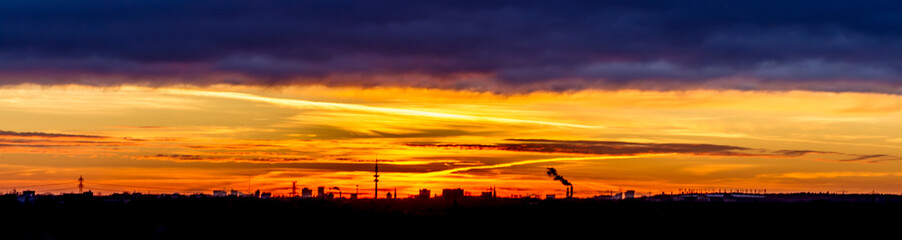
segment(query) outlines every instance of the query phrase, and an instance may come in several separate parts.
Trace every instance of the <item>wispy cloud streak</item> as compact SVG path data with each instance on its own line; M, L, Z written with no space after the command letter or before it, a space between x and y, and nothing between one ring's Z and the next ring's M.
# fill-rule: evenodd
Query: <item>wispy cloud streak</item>
M580 128L604 128L601 126L596 126L544 121L495 117L454 114L430 111L414 110L398 108L376 107L359 104L355 104L323 102L293 99L278 98L259 96L245 93L229 92L221 92L194 90L174 89L163 89L164 92L173 94L225 98L263 102L295 108L331 110L340 111L359 111L372 113L398 115L418 117L426 117L468 121L481 122L492 122L510 124L519 124L542 125L559 127Z

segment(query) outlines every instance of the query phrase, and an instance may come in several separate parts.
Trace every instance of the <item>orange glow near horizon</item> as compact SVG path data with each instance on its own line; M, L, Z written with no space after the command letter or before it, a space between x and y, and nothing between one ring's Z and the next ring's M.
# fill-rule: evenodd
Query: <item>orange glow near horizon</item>
M641 195L689 189L766 189L770 192L829 191L902 193L902 96L882 94L791 91L690 90L682 91L600 90L511 94L415 88L373 88L302 86L271 88L223 85L204 87L148 87L127 85L115 87L17 85L0 89L0 171L5 176L0 182L5 191L32 189L41 192L73 192L78 176L85 176L87 189L105 193L128 191L194 193L225 189L266 191L286 195L293 180L301 187L339 187L344 195L358 190L362 197L372 197L372 160L380 158L380 192L397 190L401 197L416 194L421 187L440 193L442 188L463 188L472 195L496 187L500 196L564 194L564 186L544 174L547 167L552 167L574 184L577 197L589 197L621 190L635 190Z

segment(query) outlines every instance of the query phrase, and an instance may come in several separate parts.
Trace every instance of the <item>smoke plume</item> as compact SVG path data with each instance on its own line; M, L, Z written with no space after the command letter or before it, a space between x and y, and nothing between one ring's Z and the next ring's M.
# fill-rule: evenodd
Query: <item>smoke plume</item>
M563 178L563 176L557 174L557 173L556 169L552 168L546 168L548 169L547 173L548 175L553 177L554 180L560 181L563 185L569 186L573 185L570 182Z

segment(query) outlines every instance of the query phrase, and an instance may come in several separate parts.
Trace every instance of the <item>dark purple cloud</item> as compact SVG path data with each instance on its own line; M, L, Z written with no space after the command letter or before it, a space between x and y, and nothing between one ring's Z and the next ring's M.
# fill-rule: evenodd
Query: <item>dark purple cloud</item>
M66 134L56 133L34 132L22 132L6 131L0 130L0 137L30 137L53 138L109 138L105 136L91 135L86 135Z
M737 146L714 144L676 143L648 143L613 141L575 140L531 139L507 139L510 143L478 144L413 143L406 144L407 146L420 147L449 148L484 150L498 150L520 152L531 152L577 154L605 155L614 156L630 156L642 154L684 154L718 156L772 157L800 157L808 155L833 155L846 159L831 160L827 161L850 162L861 162L872 163L886 161L893 161L902 159L897 156L882 154L866 155L824 151L804 150L776 150L756 149Z
M0 130L0 148L67 148L90 147L107 147L136 146L137 142L146 141L141 139L123 138L114 138L105 136L91 135L66 134L58 133L32 132L22 132L6 131Z
M856 155L853 157L849 159L842 160L840 161L849 162L859 161L866 162L878 162L889 161L902 160L900 157L891 155L881 154L874 154L872 155Z
M632 155L643 154L676 153L704 155L743 156L760 156L756 153L751 153L751 149L742 147L725 145L707 144L663 143L642 143L611 141L574 141L539 139L509 139L512 143L478 144L419 144L415 143L407 144L408 146L423 147L453 148L487 150L498 150L522 152L567 153L602 155Z
M57 1L0 1L0 73L2 84L33 82L46 84L73 83L112 85L130 82L158 85L179 83L198 84L226 83L267 85L317 83L340 85L404 85L428 87L535 90L542 89L560 90L593 87L610 88L629 87L667 89L687 87L899 92L902 85L902 62L897 58L902 52L902 5L896 1L871 1L852 4L846 1L614 1L340 1L110 1ZM374 75L411 75L416 79L372 79Z

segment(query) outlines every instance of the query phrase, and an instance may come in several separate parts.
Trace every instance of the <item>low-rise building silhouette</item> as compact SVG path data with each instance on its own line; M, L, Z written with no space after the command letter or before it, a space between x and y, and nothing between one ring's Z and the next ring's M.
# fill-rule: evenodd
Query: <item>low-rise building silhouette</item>
M458 200L463 198L464 196L464 190L460 188L455 188L457 189L443 189L442 192L442 197L447 200Z
M420 189L417 198L423 199L427 199L430 198L431 191L428 189L422 188L424 189Z

